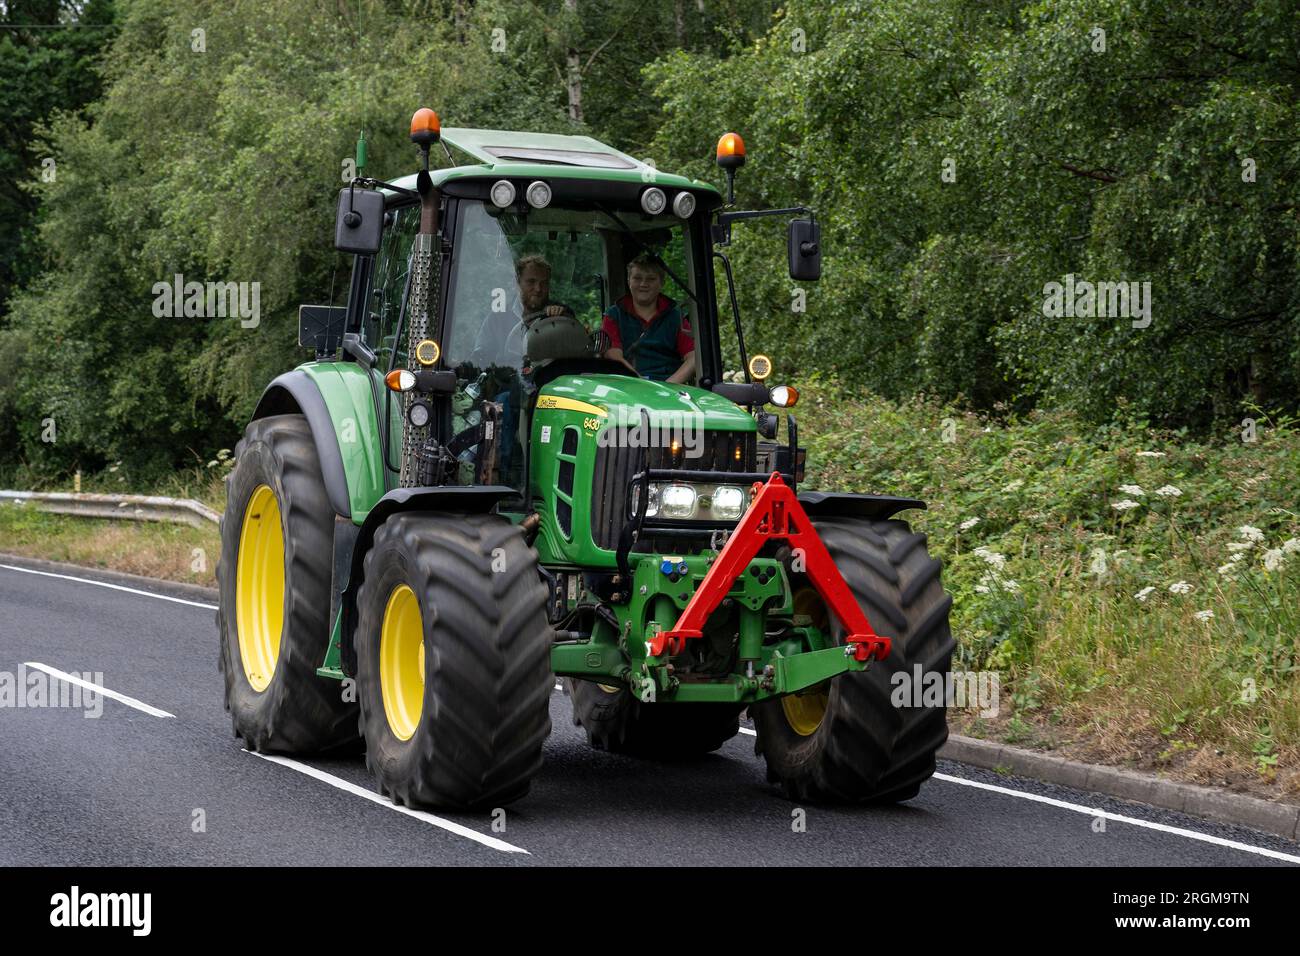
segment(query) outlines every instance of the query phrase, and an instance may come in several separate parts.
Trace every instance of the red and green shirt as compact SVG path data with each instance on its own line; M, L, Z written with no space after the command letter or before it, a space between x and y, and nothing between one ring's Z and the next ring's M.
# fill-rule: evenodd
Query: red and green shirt
M673 374L695 347L690 321L675 301L661 294L656 304L654 316L647 322L637 314L631 295L625 295L607 309L603 321L603 330L609 337L610 347L620 349L625 359L647 378L663 381Z

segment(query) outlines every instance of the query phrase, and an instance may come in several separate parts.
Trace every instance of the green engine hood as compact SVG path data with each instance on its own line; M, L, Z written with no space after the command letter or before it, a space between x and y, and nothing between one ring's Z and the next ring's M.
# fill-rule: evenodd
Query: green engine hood
M742 408L726 398L690 385L672 384L620 375L595 374L558 377L540 390L539 407L544 407L547 398L564 403L575 402L593 406L604 411L612 423L635 423L643 408L649 411L654 423L687 415L698 429L756 432L755 419Z

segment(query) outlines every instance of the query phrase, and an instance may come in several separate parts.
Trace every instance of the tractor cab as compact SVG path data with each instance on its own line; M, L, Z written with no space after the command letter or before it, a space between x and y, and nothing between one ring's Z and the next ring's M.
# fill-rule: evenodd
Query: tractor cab
M584 373L665 378L690 356L690 365L676 382L705 388L722 379L709 255L711 211L721 206L721 196L710 185L665 174L588 137L449 128L440 132L448 153L473 162L431 171L441 250L438 298L423 334L438 349L437 367L453 374L440 395L415 396L410 403L385 402L394 434L416 417L442 448L442 462L426 472L419 484L505 484L523 493L530 421L541 389L560 378ZM407 367L415 244L424 210L414 176L378 187L384 199L381 241L372 261L359 263L357 352L372 351L383 374ZM654 264L660 302L672 313L652 320L621 362L608 357L622 353L618 324L604 316L630 314L629 265L637 260ZM396 454L388 456L390 487L402 483ZM340 206L344 217L355 206L352 190L345 190ZM486 422L492 422L492 443L483 439Z

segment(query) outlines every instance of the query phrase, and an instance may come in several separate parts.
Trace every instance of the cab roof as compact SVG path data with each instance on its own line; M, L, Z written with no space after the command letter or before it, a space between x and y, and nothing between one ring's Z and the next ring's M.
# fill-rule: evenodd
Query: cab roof
M720 199L721 193L712 184L664 172L588 136L448 127L441 131L442 142L471 160L470 164L430 170L434 185L439 186L452 180L501 176L541 178L589 179L620 182L652 184L712 193ZM394 181L396 186L413 190L416 177L412 175ZM433 155L440 152L435 145Z

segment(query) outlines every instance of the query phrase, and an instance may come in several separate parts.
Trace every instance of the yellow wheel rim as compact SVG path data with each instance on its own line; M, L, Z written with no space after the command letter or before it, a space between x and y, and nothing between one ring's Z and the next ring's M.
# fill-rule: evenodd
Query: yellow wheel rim
M781 698L782 707L787 721L792 729L801 736L809 736L817 730L825 716L829 695L825 692L810 692L802 695L796 694Z
M410 587L402 583L391 592L385 610L381 626L379 673L383 705L390 729L399 740L409 740L414 734L422 714L424 698L425 657L422 619L418 599Z
M284 618L285 588L285 552L280 510L274 491L264 483L255 489L247 504L241 529L236 572L236 623L241 661L246 678L255 692L262 693L270 683L278 661Z
M824 690L809 689L806 693L787 696L781 699L783 710L790 727L800 736L809 736L814 733L823 721L828 703L829 693ZM794 613L810 615L813 624L825 632L828 628L828 613L820 596L812 587L802 587L794 596Z

